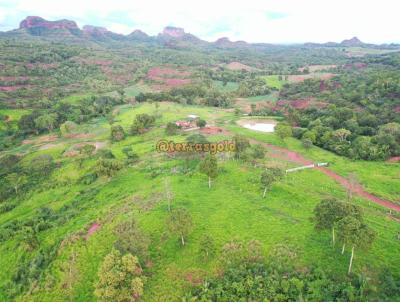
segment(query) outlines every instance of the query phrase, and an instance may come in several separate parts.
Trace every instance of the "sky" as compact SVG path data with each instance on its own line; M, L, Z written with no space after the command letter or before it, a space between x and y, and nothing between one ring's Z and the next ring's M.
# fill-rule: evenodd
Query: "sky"
M0 0L0 32L18 28L19 22L27 16L40 16L49 20L68 19L76 21L80 27L87 24L106 27L107 29L118 33L127 34L138 28L151 35L156 35L166 26L182 27L188 32L208 41L214 41L221 37L228 37L232 40L243 40L249 42L282 43L291 43L340 41L356 36L365 43L400 43L400 37L400 0L337 0L333 1L319 0L247 0L243 1L227 0L203 0L199 1L185 0L114 0L110 1L94 0Z

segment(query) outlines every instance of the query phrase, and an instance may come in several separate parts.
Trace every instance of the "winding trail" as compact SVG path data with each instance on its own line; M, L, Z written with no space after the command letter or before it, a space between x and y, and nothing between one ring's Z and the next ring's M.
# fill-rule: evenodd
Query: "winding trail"
M325 167L315 167L315 169L319 170L329 177L333 179L347 189L356 194L366 199L371 201L384 207L395 211L400 212L400 206L390 201L382 199L372 194L367 192L359 183L355 185L350 183L346 178L337 174L331 170ZM269 155L275 158L279 158L285 160L297 163L303 165L309 165L315 163L305 158L300 154L296 152L280 147L266 143L253 139L249 139L250 142L260 144L262 145L271 151Z
M315 167L315 168L336 181L348 190L360 196L384 207L395 211L400 213L400 206L390 201L382 199L372 194L367 192L359 183L355 185L350 183L346 178L337 174L331 170L325 167ZM300 154L296 152L280 147L265 143L259 141L254 139L249 139L250 142L262 145L273 152L268 155L277 158L279 158L293 162L303 165L309 165L315 163L305 158Z

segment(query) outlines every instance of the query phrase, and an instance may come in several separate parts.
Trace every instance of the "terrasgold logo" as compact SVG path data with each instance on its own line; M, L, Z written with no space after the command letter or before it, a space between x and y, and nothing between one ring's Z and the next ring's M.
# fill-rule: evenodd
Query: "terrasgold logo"
M219 152L235 152L236 148L235 142L226 140L224 141L213 143L178 143L171 141L163 140L159 140L156 145L156 150L159 152L169 152L167 153L176 152L208 152L212 154L215 154Z

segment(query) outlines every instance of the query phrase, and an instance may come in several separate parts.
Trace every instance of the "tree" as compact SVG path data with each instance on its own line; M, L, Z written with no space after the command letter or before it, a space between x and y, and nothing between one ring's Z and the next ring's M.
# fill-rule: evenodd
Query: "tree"
M65 121L60 127L60 131L63 136L70 133L74 131L78 128L78 125L75 123L71 121Z
M116 249L117 249L123 254L129 253L137 256L142 261L148 258L149 254L149 250L150 240L148 236L141 230L134 218L130 218L129 220L122 222L115 228L114 232L117 237L117 239L114 245Z
M32 159L28 168L27 169L27 173L30 172L37 175L42 176L48 176L54 167L54 163L53 158L51 155L43 154L44 155L39 155Z
M290 125L283 123L278 123L275 127L275 131L278 136L283 140L288 137L290 137L293 135L292 128Z
M118 171L122 169L122 165L120 161L116 159L109 159L101 158L97 161L96 170L96 174L99 176L104 175L110 178L115 175Z
M142 270L139 264L138 258L129 253L122 256L118 250L113 249L104 259L98 272L99 281L96 283L94 295L101 301L107 302L111 301L120 302L126 302L137 301L143 293L143 290L145 279L142 275Z
M206 126L206 121L202 119L197 119L196 123L197 127L202 128Z
M155 117L147 114L140 114L136 115L135 119L131 127L130 131L131 135L135 135L140 134L144 132L149 128L154 125L155 119Z
M330 229L332 233L332 245L335 246L335 227L337 222L344 218L348 216L352 216L357 218L358 220L362 220L362 215L361 208L355 205L342 202L336 199L332 198L328 198L322 200L314 209L314 216L315 228L319 230Z
M348 273L349 275L351 272L354 257L354 253L355 247L361 248L365 249L371 246L376 236L376 233L360 220L353 216L347 216L337 222L336 226L338 230L338 235L339 239L343 242L343 245L348 245L352 247L351 252L351 256L349 264Z
M267 168L262 172L260 180L262 187L263 185L264 190L263 195L263 197L264 199L267 191L275 181L277 181L283 178L283 171L279 168Z
M235 157L236 159L240 159L242 154L244 153L246 149L250 147L250 144L247 138L241 135L236 135L233 137L233 141L235 145Z
M31 226L26 226L25 228L24 226L20 232L20 241L23 247L26 251L30 251L30 252L37 248L40 244L37 234L34 228L30 227Z
M306 139L310 140L313 144L316 142L316 133L313 131L307 131L303 133L302 138L302 139Z
M90 144L86 144L79 149L80 154L79 161L79 167L82 167L83 161L93 155L96 149L96 148L94 145Z
M265 148L260 144L254 144L252 148L253 158L256 159L263 159L265 156Z
M203 258L207 259L215 254L216 250L214 239L209 235L207 233L200 238L200 242L199 245L200 245L199 250L200 254L204 257Z
M18 156L14 154L5 154L4 156L0 157L0 166L1 168L0 173L0 177L9 173L17 170L18 164L21 158L21 157Z
M53 113L51 114L45 114L40 116L34 120L36 128L41 129L47 129L50 133L55 127L57 122L58 116L57 114Z
M176 209L171 211L171 212L167 219L167 227L170 232L170 233L178 235L180 237L182 245L185 245L185 238L191 231L193 226L191 214L185 209L183 208L178 208Z
M164 183L165 187L165 193L168 205L168 210L170 213L171 209L171 202L173 197L173 193L171 191L170 182L169 178L166 178Z
M175 123L171 122L170 122L166 125L165 132L168 135L176 135L178 133L179 129L179 128Z
M116 125L111 127L111 140L116 142L121 141L125 138L125 132L121 125Z
M8 174L6 178L7 182L13 187L16 195L18 194L18 190L21 186L25 185L28 181L26 175L22 174L12 173L10 174Z
M348 178L347 198L348 202L349 201L353 198L353 192L355 189L358 183L357 179L357 175L354 173L349 173Z
M125 155L127 157L126 162L127 164L131 164L138 160L139 156L134 152L131 146L127 146L122 149L122 151Z
M310 140L312 139L304 138L300 141L302 141L302 144L304 148L308 150L309 149L313 146L313 142Z
M218 175L218 169L217 160L215 156L211 154L208 154L200 164L200 172L207 175L208 177L208 185L210 189L211 187L211 179L213 179L217 177Z

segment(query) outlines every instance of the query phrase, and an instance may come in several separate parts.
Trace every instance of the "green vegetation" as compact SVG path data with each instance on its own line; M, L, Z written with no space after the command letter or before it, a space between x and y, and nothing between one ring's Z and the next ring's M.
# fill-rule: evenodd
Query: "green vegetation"
M286 76L278 75L271 75L269 76L265 76L264 78L268 86L272 88L278 89L278 90L282 88L283 84L286 82L285 77Z
M399 163L385 160L399 155L400 136L399 103L399 54L382 49L299 46L216 47L184 41L167 43L151 38L141 41L96 41L77 43L40 38L30 39L26 34L17 39L0 36L1 59L0 104L0 301L264 301L395 301L400 299L399 213L374 203L374 196L399 204ZM235 142L235 152L219 152L215 155L192 152L162 152L155 148L160 141L198 144L226 140ZM335 65L335 76L290 83L286 78L311 72L311 65ZM264 133L243 128L235 122L245 119L278 121L274 133ZM328 167L284 172L311 163L329 163ZM348 57L347 52L362 52L370 54L363 57Z

